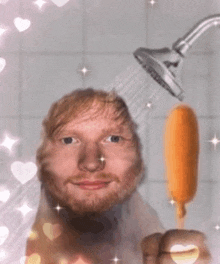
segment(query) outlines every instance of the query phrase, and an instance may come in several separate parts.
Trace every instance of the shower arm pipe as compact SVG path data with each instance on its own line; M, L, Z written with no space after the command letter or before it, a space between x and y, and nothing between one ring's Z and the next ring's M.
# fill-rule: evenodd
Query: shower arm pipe
M185 55L187 51L198 38L207 30L211 27L214 26L220 25L220 14L216 14L208 17L202 20L198 23L186 34L180 39L177 40L173 45L173 50L177 51L180 55L184 56Z

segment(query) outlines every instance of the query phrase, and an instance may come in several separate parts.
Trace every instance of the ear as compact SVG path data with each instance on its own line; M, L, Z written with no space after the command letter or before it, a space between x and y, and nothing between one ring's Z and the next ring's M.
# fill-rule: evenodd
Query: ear
M148 236L143 239L141 243L141 247L143 255L143 264L147 264L148 263L152 264L156 264L158 252L159 252L159 246L161 239L163 235L162 233L155 233L153 234Z

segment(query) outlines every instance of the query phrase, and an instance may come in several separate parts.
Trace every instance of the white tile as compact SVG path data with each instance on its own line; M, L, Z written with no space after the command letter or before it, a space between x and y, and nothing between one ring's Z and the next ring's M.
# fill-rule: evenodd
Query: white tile
M115 0L111 1L102 1L99 0L95 1L87 1L87 47L88 51L99 52L111 52L115 51L120 52L132 52L140 46L145 45L146 35L146 30L145 23L146 16L145 5L143 0L138 0L134 2L124 0L120 1Z
M82 78L78 70L78 67L81 62L81 57L79 56L35 56L34 55L25 57L24 62L23 88L22 93L22 99L23 107L22 112L24 115L35 116L44 116L47 112L52 102L60 98L67 93L68 93L75 89L82 87Z
M31 20L31 26L27 33L24 36L22 48L26 51L30 51L39 52L43 51L50 52L54 51L69 52L75 52L82 51L82 9L80 1L70 1L65 5L61 7L56 6L52 1L48 1L43 7L40 11L33 1L25 0L23 2L23 16L27 19Z
M36 152L37 149L40 143L40 136L42 125L41 126L43 118L33 118L31 119L23 119L22 122L23 135L22 140L22 146L21 144L22 152L22 157L30 158L31 159L35 160Z
M4 54L6 55L2 56L6 61L6 65L2 72L0 74L1 78L0 89L0 116L16 116L18 115L19 105L19 61L18 56L14 55Z
M200 148L201 146L200 153L200 175L199 175L202 179L207 180L218 181L220 178L219 179L220 173L219 175L220 167L219 157L220 151L220 144L219 142L216 146L212 143L208 141L212 140L215 136L220 140L220 118L215 118L211 119L207 118L203 118L205 119L200 120Z
M0 27L1 27L7 30L8 31L5 31L3 35L0 36L0 46L1 52L5 52L5 51L9 52L13 51L14 52L19 50L20 42L20 41L22 34L18 32L13 22L15 18L19 16L19 1L9 1L5 4L0 4Z
M210 73L210 82L208 86L207 85L207 89L209 93L210 105L209 103L210 110L211 111L209 111L211 115L220 115L220 103L219 105L220 97L220 91L219 87L220 77L219 71L220 63L220 54L219 49L214 51L210 59L209 69Z
M204 0L200 1L199 0L193 1L187 0L183 2L179 0L174 2L171 0L167 0L163 1L159 1L152 7L149 6L147 10L148 16L148 31L148 47L158 48L167 47L171 48L173 43L184 36L194 25L207 16L212 13L210 6L210 3ZM197 48L202 49L207 46L208 38L201 41L199 41Z

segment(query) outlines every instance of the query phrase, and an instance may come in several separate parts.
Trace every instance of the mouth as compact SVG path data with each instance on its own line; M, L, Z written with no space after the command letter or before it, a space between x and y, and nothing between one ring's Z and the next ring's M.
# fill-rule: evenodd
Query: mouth
M96 190L100 189L105 188L109 185L111 181L81 181L83 182L76 183L74 184L80 187L81 189L86 190Z

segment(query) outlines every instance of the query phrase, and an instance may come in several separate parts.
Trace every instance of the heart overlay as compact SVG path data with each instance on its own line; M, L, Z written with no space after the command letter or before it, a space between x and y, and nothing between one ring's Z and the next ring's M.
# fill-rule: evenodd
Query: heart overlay
M32 162L23 163L18 161L15 162L11 164L11 170L15 178L23 184L24 184L33 178L37 172L37 166Z
M21 258L20 260L20 264L41 264L41 258L39 254L33 253L35 254L33 254L28 257L26 256Z
M58 224L44 223L43 227L43 231L46 236L52 241L60 236L62 232L61 226Z
M198 247L194 245L190 245L184 246L180 244L179 244L172 246L170 250L171 254L171 257L173 261L177 264L194 264L198 258L199 254L199 249Z
M9 229L5 226L0 226L0 245L4 244L4 243L7 238L9 234Z
M5 202L9 199L10 195L10 191L5 189L1 189L0 187L0 202Z
M61 7L65 5L65 4L69 2L69 0L51 0L53 3L59 7Z
M23 19L19 17L18 17L14 19L14 24L15 26L18 30L20 32L27 30L29 28L31 24L30 20L27 19Z
M0 72L2 72L6 65L6 62L4 58L0 58Z

